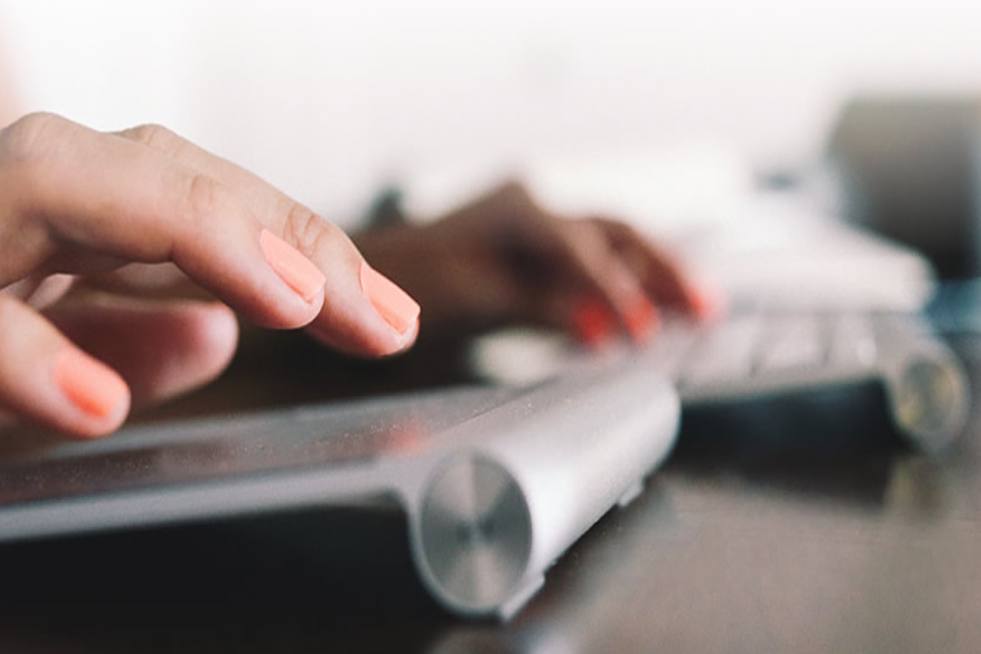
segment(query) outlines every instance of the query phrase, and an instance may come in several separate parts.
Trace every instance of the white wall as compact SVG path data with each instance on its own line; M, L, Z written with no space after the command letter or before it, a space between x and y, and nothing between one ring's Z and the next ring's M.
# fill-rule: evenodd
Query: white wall
M532 156L666 145L690 139L728 143L756 158L797 156L816 149L837 103L853 88L866 86L947 89L981 89L981 9L926 2L865 4L742 1L738 3L571 3L486 2L406 3L370 1L330 2L165 2L0 0L0 44L11 53L25 108L53 110L99 128L116 128L147 121L162 122L200 143L255 170L314 206L342 215L350 213L380 179L410 170L456 164L519 162Z

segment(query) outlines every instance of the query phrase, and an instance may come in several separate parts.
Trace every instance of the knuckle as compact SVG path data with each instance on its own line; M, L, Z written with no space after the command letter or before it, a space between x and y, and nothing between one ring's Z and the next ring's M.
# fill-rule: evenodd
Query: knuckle
M646 243L648 240L640 231L633 226L626 223L616 221L614 222L603 223L603 227L613 236L618 237L623 241L639 243Z
M180 138L171 130L159 124L152 123L142 124L125 130L121 133L129 139L155 149L170 153L178 149L180 141Z
M525 185L517 178L508 178L501 183L493 192L494 194L517 201L530 201L531 197L529 192Z
M287 212L285 226L285 237L290 241L305 255L310 256L318 252L335 246L343 241L343 232L334 225L300 203L293 202Z
M218 181L207 175L199 173L192 175L189 179L185 193L184 202L185 213L196 223L208 223L209 219L219 214L226 205L224 189Z
M516 181L509 181L499 187L488 196L488 209L498 215L506 216L517 223L538 224L548 227L555 220L554 216L539 205L524 185Z
M72 126L70 122L54 113L38 112L25 115L0 132L0 144L5 155L16 161L34 161L46 157L53 147L62 140Z

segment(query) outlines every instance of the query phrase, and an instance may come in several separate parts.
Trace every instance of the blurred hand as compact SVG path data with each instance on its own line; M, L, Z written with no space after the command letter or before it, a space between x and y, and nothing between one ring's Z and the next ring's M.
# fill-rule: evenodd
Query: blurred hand
M508 183L431 224L423 226L398 226L370 231L356 237L359 247L371 263L401 284L425 306L424 326L482 329L516 321L563 328L587 344L597 345L621 331L639 342L648 339L658 324L657 304L701 320L716 311L713 300L693 285L673 258L628 225L606 217L562 218L542 209L520 184Z
M389 355L410 346L416 338L418 306L400 289L366 265L357 249L340 229L246 171L203 150L161 127L147 125L115 134L100 133L53 115L33 114L0 131L0 410L79 436L98 436L115 430L125 418L131 401L148 402L174 395L214 378L228 362L236 345L237 325L229 306L261 326L287 329L304 327L317 338L346 352L369 357Z

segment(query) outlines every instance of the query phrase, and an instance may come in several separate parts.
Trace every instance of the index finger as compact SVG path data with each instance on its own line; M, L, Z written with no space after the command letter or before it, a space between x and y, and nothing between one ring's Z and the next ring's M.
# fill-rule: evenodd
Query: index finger
M701 319L710 318L720 310L721 299L694 282L676 258L626 223L604 217L591 217L590 221L599 226L606 233L614 248L622 252L636 269L650 293L659 301L675 305Z
M326 293L354 306L355 321L345 327L361 336L362 354L387 354L405 346L399 334L378 315L365 293L351 293L350 288L359 288L364 262L341 230L319 217L295 209L287 215L270 215L269 210L213 176L197 170L142 144L91 130L56 116L34 115L5 130L4 140L13 188L29 189L13 197L15 212L32 236L16 248L0 246L0 286L42 266L64 272L88 272L100 265L110 267L129 261L152 263L172 261L194 281L263 326L291 328L309 324L321 311ZM284 239L284 230L291 226L316 241L318 247L334 252L330 278L297 247Z
M263 179L247 170L204 149L190 141L159 125L148 124L122 131L117 135L158 151L190 168L213 177L253 206L269 227L313 262L326 275L327 299L310 325L311 333L338 349L352 353L388 354L406 348L416 337L419 305L400 288L383 277L368 265L346 234L330 231L328 222Z

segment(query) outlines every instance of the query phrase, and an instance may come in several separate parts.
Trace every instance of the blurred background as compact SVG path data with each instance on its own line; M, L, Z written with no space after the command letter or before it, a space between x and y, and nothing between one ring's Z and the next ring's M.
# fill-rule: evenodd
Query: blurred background
M99 128L117 128L148 121L159 122L255 170L306 201L347 216L387 177L452 165L511 166L533 157L674 147L695 143L729 149L759 165L801 160L817 154L842 103L857 91L960 93L981 88L981 7L973 3L685 2L442 2L169 2L1 0L0 43L12 63L24 110L47 109Z
M814 168L838 137L850 179L842 211L927 251L944 274L962 276L974 273L974 221L973 147L974 93L981 88L981 6L965 3L649 2L643 3L499 2L166 2L0 0L0 44L10 68L6 94L15 93L22 111L45 109L104 130L157 121L254 171L340 223L351 226L380 187L395 182L412 188L419 213L437 213L496 176L516 172L534 178L544 162L592 162L589 170L566 165L562 179L565 196L605 173L625 199L624 180L646 182L648 205L627 202L613 208L635 214L657 214L662 223L685 219L684 211L725 207L763 172L778 180ZM940 196L948 204L941 240L924 232ZM842 107L860 97L854 118L841 122ZM897 174L888 163L913 156ZM537 191L549 196L549 180L539 179ZM926 169L935 177L912 187Z

